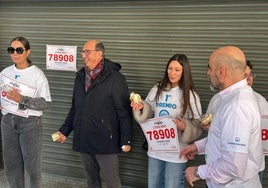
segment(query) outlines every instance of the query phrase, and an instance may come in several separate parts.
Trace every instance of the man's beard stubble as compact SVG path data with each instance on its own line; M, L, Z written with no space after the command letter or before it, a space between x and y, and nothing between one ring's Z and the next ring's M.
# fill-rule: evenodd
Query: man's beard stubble
M220 90L216 87L214 87L211 83L210 85L210 90L214 92L218 92Z
M210 78L209 76L208 78L210 85L210 90L214 92L216 92L220 91L219 86L220 85L215 83L213 84Z

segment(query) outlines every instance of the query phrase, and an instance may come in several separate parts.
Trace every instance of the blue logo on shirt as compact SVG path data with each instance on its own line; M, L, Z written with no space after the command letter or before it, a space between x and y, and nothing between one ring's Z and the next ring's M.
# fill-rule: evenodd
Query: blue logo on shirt
M236 137L235 140L235 142L240 142L240 138L238 137Z
M169 112L166 110L161 110L159 113L159 117L169 115Z
M240 137L235 137L234 141L235 140L234 142L228 142L228 144L233 145L242 146L246 146L246 144L240 143Z
M159 112L159 117L162 116L170 115L169 111L167 110L172 109L177 109L177 105L173 103L168 102L172 96L173 95L167 94L165 96L164 102L158 102L156 103L156 107L161 108L165 108L163 109Z

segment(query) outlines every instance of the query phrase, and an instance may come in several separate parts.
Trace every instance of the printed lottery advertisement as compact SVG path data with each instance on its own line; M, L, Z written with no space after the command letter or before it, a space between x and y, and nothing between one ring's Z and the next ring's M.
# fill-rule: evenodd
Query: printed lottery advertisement
M152 151L169 152L175 152L179 151L178 135L177 131L177 127L175 123L173 121L173 117L171 116L164 116L158 118L148 119L147 121L140 123L140 125L142 129L148 143L148 150Z
M77 50L77 46L68 46L50 45L46 45L46 68L49 69L54 70L73 71L77 71L76 64L76 58Z
M262 137L263 153L266 155L268 155L268 115L262 115L261 117L262 133Z
M20 94L25 96L34 97L36 93L37 90L36 87L31 86L25 83L15 80L4 75L2 75L3 86L1 88L1 106L2 108L10 113L21 116L26 117L28 117L28 113L29 111L28 109L24 110L19 110L18 108L19 104L16 102L7 98L7 93L11 90L15 90L19 91Z

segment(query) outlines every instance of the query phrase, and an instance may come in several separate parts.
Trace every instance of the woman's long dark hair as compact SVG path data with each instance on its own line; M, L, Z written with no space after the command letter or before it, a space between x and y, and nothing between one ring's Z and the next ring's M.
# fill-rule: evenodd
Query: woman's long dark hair
M192 108L190 104L190 91L193 95L195 100L195 105L196 103L196 99L195 92L197 95L197 91L194 85L193 81L189 62L187 56L183 54L174 54L169 60L166 66L166 67L163 79L159 82L158 83L158 87L155 100L158 101L162 91L167 91L172 86L168 77L168 68L171 62L174 61L178 61L178 62L183 68L182 76L178 84L178 86L182 89L183 93L183 100L181 101L183 106L181 113L182 118L186 113L189 107L193 119L194 116Z
M30 49L30 44L28 40L24 37L20 36L16 36L18 37L13 38L10 43L10 46L12 42L17 41L21 42L26 50L26 51ZM27 57L27 61L30 65L31 63L31 61L29 57Z

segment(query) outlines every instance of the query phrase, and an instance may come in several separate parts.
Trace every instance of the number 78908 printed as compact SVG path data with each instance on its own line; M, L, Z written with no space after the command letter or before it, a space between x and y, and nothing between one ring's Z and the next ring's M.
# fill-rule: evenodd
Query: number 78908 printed
M177 127L175 123L173 121L173 117L171 116L163 116L161 117L149 119L147 121L140 123L140 125L142 129L148 143L148 150L152 151L165 152L178 152L179 150Z

